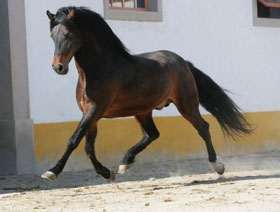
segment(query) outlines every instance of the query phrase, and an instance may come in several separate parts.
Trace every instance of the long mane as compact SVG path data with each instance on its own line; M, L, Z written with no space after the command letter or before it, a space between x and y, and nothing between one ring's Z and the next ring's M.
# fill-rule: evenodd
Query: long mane
M88 31L94 37L101 47L111 51L117 55L120 55L128 59L132 60L134 57L130 54L128 50L120 40L114 33L110 27L98 13L94 12L89 9L85 7L77 7L71 6L69 7L63 7L58 10L53 19L50 23L50 27L51 29L58 24L64 24L69 30L73 29L84 30ZM67 18L67 15L74 9L74 17L70 19Z

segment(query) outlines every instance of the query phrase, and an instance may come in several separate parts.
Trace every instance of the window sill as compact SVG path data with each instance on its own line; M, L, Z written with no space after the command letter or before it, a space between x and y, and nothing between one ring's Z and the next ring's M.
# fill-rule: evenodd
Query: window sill
M253 25L255 26L268 27L280 27L280 19L267 18L263 18L255 17L253 21Z

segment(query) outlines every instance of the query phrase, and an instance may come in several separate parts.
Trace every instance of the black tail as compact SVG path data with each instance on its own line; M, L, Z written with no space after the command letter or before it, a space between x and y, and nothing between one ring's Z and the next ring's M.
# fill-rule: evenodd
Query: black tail
M221 127L224 133L234 138L242 134L251 134L252 130L250 125L245 118L241 113L239 108L220 86L215 83L211 78L195 67L194 68L193 64L187 61L187 63L194 77L196 82L199 95L199 99L202 106L214 116L215 116Z

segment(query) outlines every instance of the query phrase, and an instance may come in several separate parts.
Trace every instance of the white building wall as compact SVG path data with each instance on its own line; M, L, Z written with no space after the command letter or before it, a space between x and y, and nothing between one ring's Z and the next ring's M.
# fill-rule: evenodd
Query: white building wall
M202 0L163 0L163 22L139 22L117 21L107 20L110 26L132 53L139 53L164 49L170 50L193 62L200 69L210 76L221 86L231 91L230 95L234 100L245 112L266 111L280 110L280 56L280 28L253 27L253 12L251 0L229 0L225 1L217 0L206 1ZM53 12L63 6L86 6L103 15L103 0L97 0L26 0L28 57L30 92L31 118L37 123L73 121L79 120L81 115L75 100L75 91L77 79L77 72L72 61L68 75L64 76L57 75L51 68L54 46L49 34L49 20L45 14L47 9ZM154 114L157 116L171 116L178 115L177 109L170 107Z

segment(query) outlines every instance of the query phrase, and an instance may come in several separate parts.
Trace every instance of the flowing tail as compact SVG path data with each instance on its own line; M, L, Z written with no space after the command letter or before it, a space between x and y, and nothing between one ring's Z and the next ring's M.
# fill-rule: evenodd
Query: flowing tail
M243 134L249 134L253 131L250 125L240 111L239 107L234 103L232 99L226 94L224 89L223 89L208 76L194 66L191 62L186 61L195 79L198 91L199 96L199 100L202 106L208 111L216 118L220 125L223 131L223 133L228 135L233 138L234 138Z

